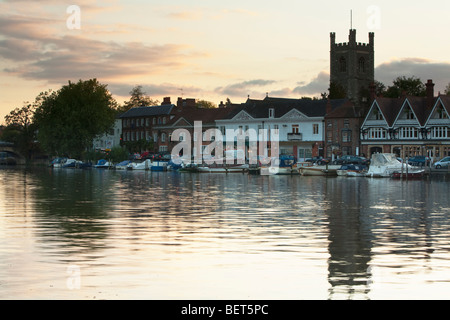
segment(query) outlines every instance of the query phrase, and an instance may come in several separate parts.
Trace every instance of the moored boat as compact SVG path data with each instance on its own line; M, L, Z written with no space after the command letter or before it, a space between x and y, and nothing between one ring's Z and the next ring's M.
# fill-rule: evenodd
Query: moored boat
M114 168L117 170L126 170L128 169L128 165L132 162L130 160L127 160L123 161L115 165Z
M345 164L347 165L343 165L337 170L337 174L338 176L355 177L361 177L365 176L367 168L366 166L350 164Z
M327 165L325 166L319 166L301 167L298 171L304 176L337 176L337 170L341 167L339 166Z
M422 179L425 175L425 170L415 170L411 171L407 170L409 171L407 172L396 171L392 173L391 177L395 179Z
M141 162L131 162L127 165L127 169L132 170L150 170L151 164L152 166L151 160L148 159Z
M414 171L413 167L405 163L400 162L397 158L395 154L385 153L381 153L377 154L373 154L371 160L370 164L369 169L366 174L367 177L378 178L390 178L394 172L399 172Z
M197 168L198 172L205 173L243 173L248 171L249 167L249 165L245 164L241 165L208 165L198 166Z
M110 162L106 161L108 160L102 159L98 161L96 165L94 165L94 168L101 169L109 169L111 166Z

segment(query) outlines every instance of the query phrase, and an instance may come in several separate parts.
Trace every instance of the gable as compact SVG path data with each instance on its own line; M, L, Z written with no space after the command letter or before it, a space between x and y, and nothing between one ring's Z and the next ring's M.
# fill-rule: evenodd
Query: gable
M387 122L385 117L377 101L374 101L364 121L362 126L369 125L387 125Z
M439 98L433 108L427 121L427 124L444 124L449 123L450 119L450 115L441 98Z
M186 119L182 117L183 118L180 118L176 121L174 122L173 127L189 127L193 125L189 123Z
M254 120L254 118L248 114L245 110L241 110L237 115L232 118L232 120L237 121L243 121Z
M308 118L307 116L296 109L292 109L284 115L281 118L281 119L286 120L307 120Z
M407 98L404 102L397 115L393 125L398 124L396 123L401 124L406 125L404 124L413 125L420 125L418 117L416 113Z

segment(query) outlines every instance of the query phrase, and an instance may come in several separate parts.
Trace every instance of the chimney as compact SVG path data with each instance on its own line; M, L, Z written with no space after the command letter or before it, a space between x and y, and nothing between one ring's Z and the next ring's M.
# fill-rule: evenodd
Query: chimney
M222 102L224 101L221 101L218 107L221 108L226 108L226 105Z
M183 99L180 97L178 97L177 102L177 107L178 111L182 111L183 107Z
M326 115L327 115L331 114L332 110L332 106L331 105L329 97L327 100L326 109Z
M171 98L169 97L165 97L164 96L163 101L161 105L170 105L171 103Z
M434 87L435 85L431 79L429 79L426 84L427 105L428 109L429 108L433 107L434 95Z

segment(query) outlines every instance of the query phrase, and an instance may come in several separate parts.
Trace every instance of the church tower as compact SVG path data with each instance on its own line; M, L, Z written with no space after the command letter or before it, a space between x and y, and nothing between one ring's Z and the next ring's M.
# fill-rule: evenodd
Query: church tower
M338 84L345 90L347 97L357 104L367 102L369 95L369 87L374 81L374 32L369 32L369 43L360 43L356 42L356 30L351 28L348 43L336 43L336 36L334 32L330 33L331 46L330 51L330 83Z

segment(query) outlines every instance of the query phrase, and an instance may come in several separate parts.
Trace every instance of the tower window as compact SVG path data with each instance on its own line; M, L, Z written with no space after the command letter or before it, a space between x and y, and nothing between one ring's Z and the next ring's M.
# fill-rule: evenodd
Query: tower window
M362 56L359 60L358 67L359 72L364 73L365 73L366 69L365 64L365 60Z
M347 72L347 68L346 59L343 57L341 57L339 61L340 71L343 72Z

